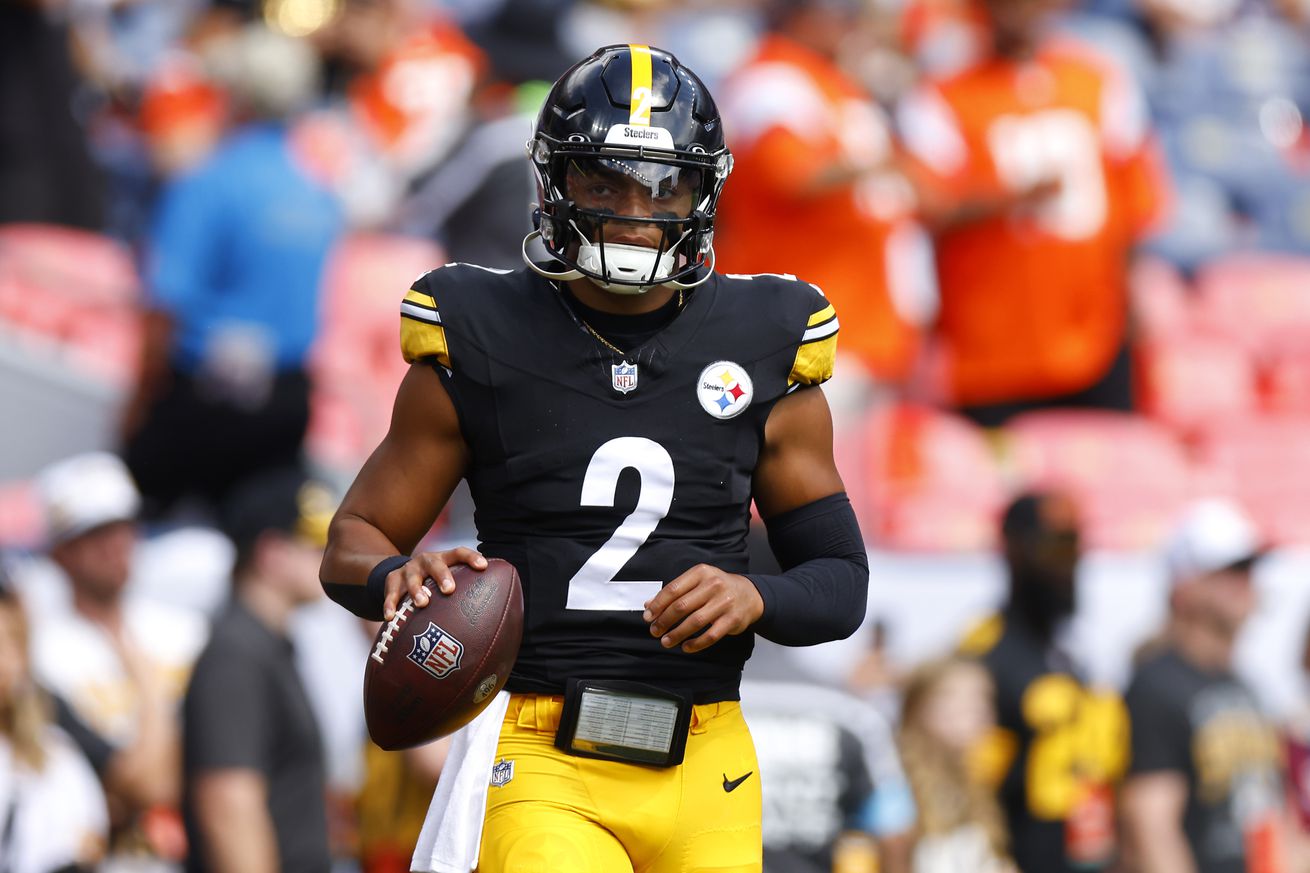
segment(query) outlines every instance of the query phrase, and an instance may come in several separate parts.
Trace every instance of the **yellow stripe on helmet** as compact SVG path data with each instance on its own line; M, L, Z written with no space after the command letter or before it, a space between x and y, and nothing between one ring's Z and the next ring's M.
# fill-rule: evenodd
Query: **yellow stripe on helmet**
M652 63L649 45L629 45L631 62L631 92L629 125L634 126L650 126L652 75Z

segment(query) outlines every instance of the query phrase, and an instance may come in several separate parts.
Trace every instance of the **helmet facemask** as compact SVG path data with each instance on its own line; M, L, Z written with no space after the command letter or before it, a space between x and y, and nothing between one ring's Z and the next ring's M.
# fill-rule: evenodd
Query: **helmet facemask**
M661 285L691 287L705 277L690 282L697 272L712 266L712 230L715 205L731 164L726 152L716 156L700 153L664 153L641 148L601 147L580 143L549 143L541 135L532 143L533 162L542 190L541 235L551 255L613 294L639 294Z

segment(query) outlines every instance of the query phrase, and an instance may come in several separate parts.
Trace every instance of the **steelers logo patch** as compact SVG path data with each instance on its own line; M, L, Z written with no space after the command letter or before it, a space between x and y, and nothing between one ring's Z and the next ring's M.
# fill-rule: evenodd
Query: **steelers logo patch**
M721 361L710 364L702 371L697 383L697 395L702 408L714 418L724 420L737 416L749 406L753 396L753 387L750 377L742 366L728 361Z

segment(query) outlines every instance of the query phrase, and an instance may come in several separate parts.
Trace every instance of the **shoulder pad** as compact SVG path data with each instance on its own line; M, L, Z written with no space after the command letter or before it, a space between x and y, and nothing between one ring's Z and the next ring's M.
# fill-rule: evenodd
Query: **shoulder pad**
M806 322L788 381L790 385L818 385L830 379L834 372L839 324L835 310L815 285L805 285L812 291L811 310Z
M796 344L796 351L787 378L787 390L791 391L802 385L817 385L828 380L833 374L839 325L834 308L818 287L789 274L761 273L757 274L721 274L725 279L736 282L746 280L755 284L752 294L758 291L763 297L761 304L777 322L790 343Z
M407 364L432 357L444 368L451 369L451 362L445 332L435 298L431 292L428 273L418 279L406 294L400 306L400 337L402 353Z

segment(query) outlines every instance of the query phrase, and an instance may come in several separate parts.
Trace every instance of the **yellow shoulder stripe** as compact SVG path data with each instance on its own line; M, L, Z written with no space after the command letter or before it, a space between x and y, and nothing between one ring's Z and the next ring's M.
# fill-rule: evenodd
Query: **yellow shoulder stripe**
M790 385L800 384L817 385L830 379L833 374L836 356L836 332L822 339L804 343L799 347L793 367L788 379Z
M824 308L812 314L809 318L807 323L807 327L814 327L836 316L834 307L830 304Z
M839 325L835 310L830 303L809 316L806 329L803 333L792 370L788 377L789 385L805 384L816 385L828 380L833 374L836 357L837 337Z
M445 332L434 298L428 294L411 289L407 293L401 307L400 341L404 359L410 363L426 358L435 358L440 365L448 369L452 368Z

